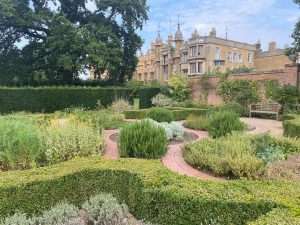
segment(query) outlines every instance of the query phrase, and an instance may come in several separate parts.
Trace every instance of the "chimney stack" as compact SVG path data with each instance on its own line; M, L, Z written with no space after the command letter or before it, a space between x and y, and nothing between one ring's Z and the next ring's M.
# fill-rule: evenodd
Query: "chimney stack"
M276 50L277 49L276 42L271 42L269 43L269 47L268 51L271 52Z
M259 38L256 44L255 43L256 49L257 52L261 52L262 51L261 48L261 42Z
M210 33L211 38L212 37L216 37L216 29L217 28L213 27Z
M173 44L173 37L174 36L170 35L168 37L168 43L171 47Z

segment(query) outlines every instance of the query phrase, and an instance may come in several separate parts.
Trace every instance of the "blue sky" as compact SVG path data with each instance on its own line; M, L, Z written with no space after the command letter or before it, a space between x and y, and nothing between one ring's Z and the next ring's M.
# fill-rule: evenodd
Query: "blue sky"
M167 37L170 33L170 19L172 22L172 27L171 32L174 36L177 28L178 14L180 17L181 29L186 40L191 36L192 31L196 28L201 35L208 34L212 27L216 27L217 31L217 36L221 37L225 37L227 25L228 29L228 38L238 41L250 43L255 43L260 37L262 45L262 49L267 50L268 42L277 41L277 46L281 48L288 44L292 43L290 36L293 31L295 24L298 20L300 15L300 10L296 4L291 0L147 0L147 3L150 8L149 15L149 19L140 33L145 42L142 50L145 51L149 48L151 41L155 40L159 23L163 40L166 41Z

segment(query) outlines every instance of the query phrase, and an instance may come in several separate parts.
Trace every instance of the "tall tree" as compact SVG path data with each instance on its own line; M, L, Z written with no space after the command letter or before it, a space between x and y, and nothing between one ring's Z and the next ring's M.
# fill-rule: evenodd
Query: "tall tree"
M286 55L294 62L296 62L298 59L300 52L300 21L298 21L295 26L295 28L293 34L291 36L294 40L292 47L287 48L286 51ZM300 6L300 0L293 0L294 2Z
M110 79L116 82L123 82L126 78L130 79L137 64L136 52L142 45L142 39L136 33L137 29L142 29L144 22L148 19L147 12L146 0L22 0L0 0L0 84L18 80L24 83L29 83L42 78L46 78L54 83L65 84L72 84L78 77L82 73L91 67L95 69L95 74L100 76L103 72L107 71ZM17 48L19 41L23 44L22 48Z

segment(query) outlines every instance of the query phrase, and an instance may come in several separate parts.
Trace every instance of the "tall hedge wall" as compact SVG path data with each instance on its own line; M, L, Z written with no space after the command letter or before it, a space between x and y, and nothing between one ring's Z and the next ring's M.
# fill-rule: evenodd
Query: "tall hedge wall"
M111 104L114 99L122 97L127 99L133 103L133 98L131 95L131 90L123 88L97 88L86 87L88 88L80 87L41 87L39 88L0 88L0 113L7 113L19 111L38 112L43 112L50 113L58 110L62 110L66 108L75 107L95 108L95 107L99 99L103 106L107 106Z
M139 108L142 109L146 109L151 107L152 105L152 101L151 103L152 98L156 96L161 91L160 88L150 87L146 87L148 88L142 88L140 89L139 104Z
M276 208L280 210L287 207L289 212L300 211L299 200L300 182L271 181L273 182L239 180L235 181L203 181L175 174L166 169L159 160L150 160L130 159L110 160L91 158L82 158L51 166L27 171L2 172L0 178L0 217L15 213L17 211L32 214L38 214L61 201L65 201L75 204L80 204L90 196L98 192L105 192L113 194L118 200L127 204L132 214L139 219L145 219L151 222L163 225L176 225L209 224L230 224L243 225L260 217Z

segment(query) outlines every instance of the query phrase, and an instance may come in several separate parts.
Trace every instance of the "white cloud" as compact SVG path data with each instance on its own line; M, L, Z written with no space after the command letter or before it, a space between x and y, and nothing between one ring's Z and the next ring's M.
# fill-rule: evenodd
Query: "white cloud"
M214 25L217 28L218 36L225 37L226 29L228 25L229 38L239 41L253 43L260 37L263 42L263 47L266 47L268 42L273 40L279 42L279 46L282 47L286 44L291 42L289 36L293 29L295 21L297 21L299 13L299 9L295 8L283 8L277 7L281 0L220 0L216 1L208 0L149 0L147 5L150 5L150 20L145 26L142 35L146 40L144 51L155 38L158 25L160 22L163 39L166 40L167 36L170 32L169 21L171 18L173 24L171 33L174 34L176 29L177 15L180 15L181 26L185 39L189 38L196 27L202 35L207 34Z

